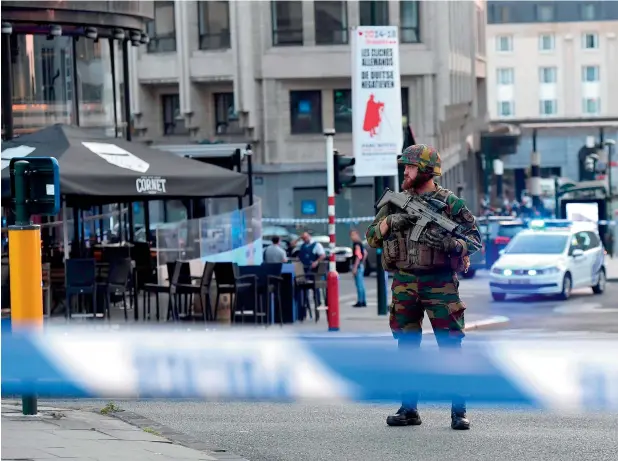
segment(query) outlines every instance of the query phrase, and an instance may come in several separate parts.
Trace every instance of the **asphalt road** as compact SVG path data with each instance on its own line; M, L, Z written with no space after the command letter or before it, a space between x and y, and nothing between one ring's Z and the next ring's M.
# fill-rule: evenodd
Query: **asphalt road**
M385 418L397 405L365 405L344 403L332 405L252 403L208 403L186 400L116 401L121 408L138 413L175 430L195 437L252 461L388 461L473 459L478 461L563 460L616 460L618 449L618 415L598 413L562 414L513 407L469 408L472 429L466 432L456 432L449 429L449 405L421 404L422 425L418 427L392 428L386 426ZM596 338L615 340L618 346L618 283L609 284L605 295L593 296L590 290L580 290L567 302L543 298L515 298L499 303L492 301L489 294L486 275L480 274L478 278L462 281L461 292L470 312L480 315L506 315L511 321L500 330L468 332L469 341L488 335L495 337L534 337L572 340ZM341 278L341 305L355 303L353 281L344 274ZM375 309L375 277L369 277L369 287L370 310ZM104 406L108 401L89 401L68 402L90 407Z

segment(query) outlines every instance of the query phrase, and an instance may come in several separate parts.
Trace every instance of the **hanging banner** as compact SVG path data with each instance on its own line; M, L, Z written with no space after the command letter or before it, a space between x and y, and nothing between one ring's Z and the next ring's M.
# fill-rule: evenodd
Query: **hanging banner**
M352 79L353 139L354 155L356 159L355 168L355 177L394 176L398 174L396 159L401 152L403 141L398 31L397 26L363 26L355 29L352 35Z

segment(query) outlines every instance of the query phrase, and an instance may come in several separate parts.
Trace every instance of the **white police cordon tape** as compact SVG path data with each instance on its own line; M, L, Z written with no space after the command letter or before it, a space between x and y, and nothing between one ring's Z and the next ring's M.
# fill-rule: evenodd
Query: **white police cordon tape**
M262 223L287 225L306 224L316 223L323 224L328 224L328 218L262 218ZM374 220L374 216L367 216L363 217L336 218L336 223L353 223L351 224L366 222L371 222ZM599 225L605 225L614 226L618 224L618 221L601 220L597 221Z
M403 387L418 390L425 401L446 401L456 392L465 395L469 402L496 404L516 404L558 410L618 409L618 345L611 341L516 341L468 342L462 350L439 351L436 346L408 352L405 359L397 352L396 342L390 338L355 336L260 334L255 332L163 331L132 332L51 330L38 334L2 333L2 394L36 394L42 397L157 398L194 398L223 400L252 399L281 401L298 400L366 401L397 400Z

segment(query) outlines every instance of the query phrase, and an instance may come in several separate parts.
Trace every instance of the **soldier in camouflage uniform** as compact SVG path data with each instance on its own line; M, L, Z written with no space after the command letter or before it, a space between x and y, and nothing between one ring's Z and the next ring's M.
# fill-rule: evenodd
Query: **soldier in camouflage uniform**
M367 241L372 248L383 248L382 260L385 270L393 273L392 300L390 307L390 327L401 351L420 346L422 335L422 322L425 311L430 319L439 347L460 349L464 333L464 304L459 297L457 272L468 269L470 255L481 248L481 236L476 225L475 219L466 206L464 201L434 182L434 177L441 175L441 162L439 152L434 148L422 144L408 147L397 161L405 166L405 177L402 190L412 195L418 194L422 198L435 198L447 204L443 214L467 228L468 243L447 234L435 224L429 224L417 243L409 239L416 219L389 204L381 208L366 233ZM395 415L388 416L387 425L394 426L421 425L421 419L417 410L418 395L414 392L408 392L403 394L403 404ZM451 416L451 428L456 429L468 429L470 424L467 418L465 399L461 396L455 396L452 403Z

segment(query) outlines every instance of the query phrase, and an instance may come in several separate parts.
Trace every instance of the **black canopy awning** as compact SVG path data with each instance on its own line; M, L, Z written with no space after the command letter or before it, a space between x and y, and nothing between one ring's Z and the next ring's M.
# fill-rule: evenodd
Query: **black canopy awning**
M58 124L2 144L2 202L10 196L10 183L9 164L11 157L48 156L54 157L59 161L61 194L65 195L70 203L108 203L149 200L163 200L173 198L245 196L248 180L247 175L161 151L138 143L126 141L122 139L97 136L86 130L76 127Z

